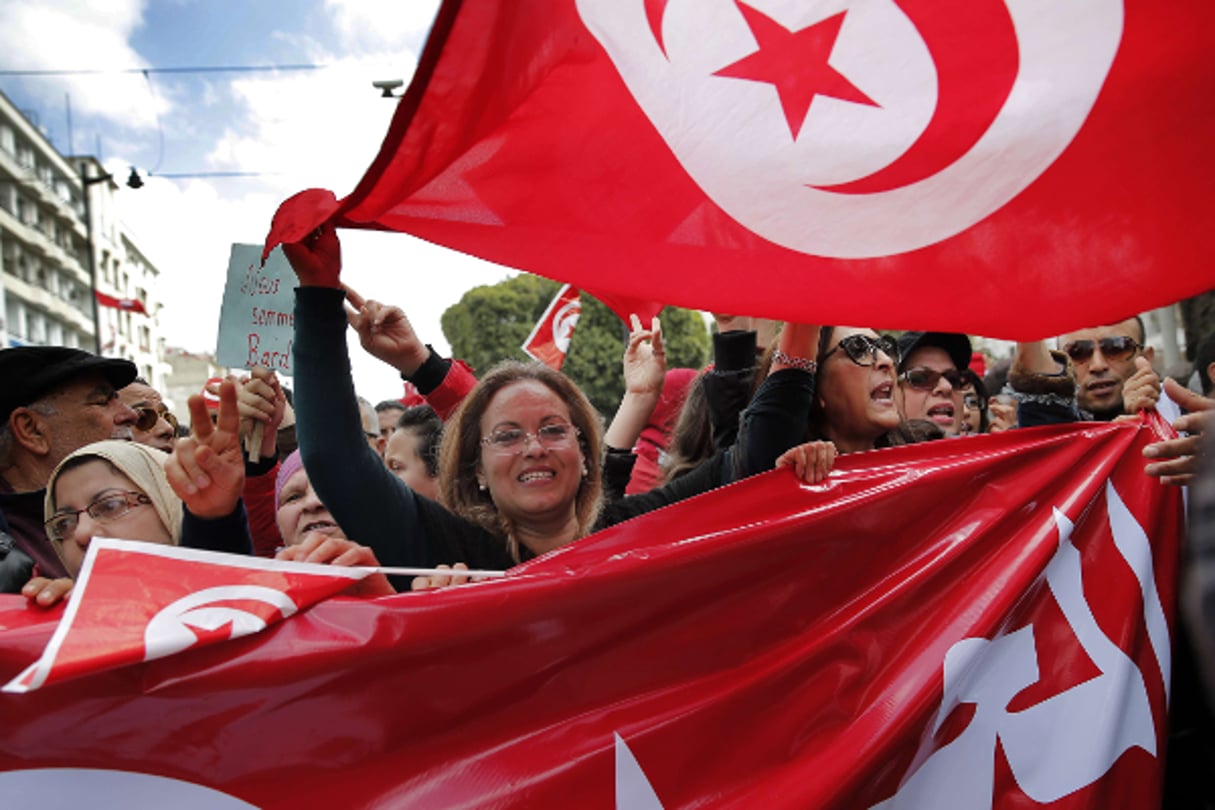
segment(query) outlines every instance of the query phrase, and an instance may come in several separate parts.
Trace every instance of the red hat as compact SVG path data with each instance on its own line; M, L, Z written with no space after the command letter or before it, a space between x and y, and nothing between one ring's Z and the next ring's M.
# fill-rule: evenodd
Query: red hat
M986 358L981 352L975 351L972 354L969 366L981 379L986 373Z

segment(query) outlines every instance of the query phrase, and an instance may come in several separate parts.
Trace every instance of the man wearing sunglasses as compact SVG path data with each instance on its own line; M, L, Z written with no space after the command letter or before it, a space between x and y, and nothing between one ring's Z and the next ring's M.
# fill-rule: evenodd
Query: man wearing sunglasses
M138 417L133 427L133 437L136 442L159 449L167 453L171 452L178 433L178 420L167 408L159 392L150 386L143 378L138 377L118 392L120 400L134 410Z
M1076 374L1076 404L1098 420L1107 421L1120 415L1155 406L1160 395L1160 381L1151 368L1154 353L1152 348L1145 345L1145 331L1142 319L1137 316L1113 325L1080 330L1060 336L1057 346L1070 358Z
M136 366L128 360L99 357L71 347L26 347L0 349L0 472L0 507L16 548L38 565L41 575L53 578L67 574L42 525L46 483L52 471L66 456L88 443L108 439L131 439L138 414L120 400L117 392L136 377Z
M1013 388L1020 394L1019 417L1022 427L1081 418L1108 421L1124 414L1132 414L1144 409L1159 408L1166 419L1172 420L1180 414L1172 400L1161 399L1161 381L1152 368L1153 348L1144 345L1145 333L1142 319L1136 316L1115 324L1078 330L1059 336L1058 351L1052 353L1044 341L1017 344L1017 355L1010 378ZM1078 413L1072 413L1066 401L1073 397Z
M927 420L937 425L948 436L959 436L961 407L960 394L963 384L961 370L967 368L972 354L971 343L965 334L914 331L904 333L898 340L899 357L898 384L895 390L895 400L903 420Z

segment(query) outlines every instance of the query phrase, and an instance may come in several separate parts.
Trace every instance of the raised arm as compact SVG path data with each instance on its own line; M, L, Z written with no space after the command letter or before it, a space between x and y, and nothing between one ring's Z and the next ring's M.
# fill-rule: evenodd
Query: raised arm
M1050 350L1045 341L1018 342L1009 375L1008 382L1017 401L1017 425L1023 427L1073 422L1081 419L1075 401L1076 377L1066 354Z
M400 308L365 299L347 285L347 319L357 333L364 350L397 370L402 379L413 383L441 417L445 421L477 382L466 364L441 357L418 337L406 315Z
M809 411L815 387L820 326L787 322L780 333L768 375L743 415L739 441L735 448L734 467L738 478L757 474L774 468L778 459L787 451L805 441L809 425Z
M623 369L625 392L617 411L604 437L605 444L611 448L628 449L633 447L653 412L661 395L666 368L666 362L659 320L654 317L650 329L644 329L636 315L632 315L629 342L623 357Z

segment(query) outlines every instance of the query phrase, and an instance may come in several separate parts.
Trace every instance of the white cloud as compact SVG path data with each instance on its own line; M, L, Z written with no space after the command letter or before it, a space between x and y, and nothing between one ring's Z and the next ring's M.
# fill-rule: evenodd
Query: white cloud
M420 35L427 30L434 18L437 4L430 2L403 2L387 3L364 0L325 0L326 10L333 14L335 28L341 37L344 45L352 50L390 47L408 41L420 41Z
M0 51L11 69L38 70L115 70L148 67L147 63L128 44L130 36L142 23L142 2L138 0L107 0L100 2L85 0L41 0L36 3L0 2ZM66 86L75 113L104 115L127 127L148 128L156 126L156 113L163 115L170 111L169 101L150 92L142 74L105 74L54 77L58 95ZM35 84L39 79L26 79Z

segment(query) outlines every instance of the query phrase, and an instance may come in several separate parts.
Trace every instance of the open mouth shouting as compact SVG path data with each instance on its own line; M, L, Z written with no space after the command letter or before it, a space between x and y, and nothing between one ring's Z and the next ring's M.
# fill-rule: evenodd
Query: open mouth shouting
M943 402L928 409L927 414L927 418L931 421L945 428L952 428L955 422L955 408L952 402Z
M894 401L892 396L893 390L893 381L887 380L870 390L870 398L878 405L884 407L894 407Z

